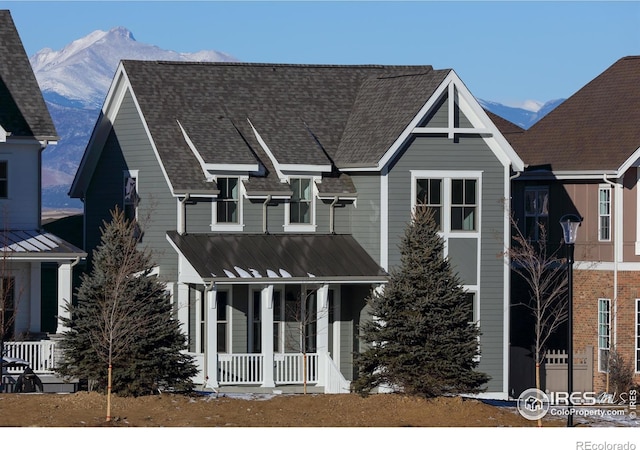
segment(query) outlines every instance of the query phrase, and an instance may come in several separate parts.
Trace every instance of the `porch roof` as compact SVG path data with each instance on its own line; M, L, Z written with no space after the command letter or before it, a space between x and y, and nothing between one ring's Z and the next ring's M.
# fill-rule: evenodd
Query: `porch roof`
M78 257L86 257L87 253L55 235L41 230L7 230L0 233L0 252L7 257L11 259L38 259L49 260L70 259Z
M387 281L388 275L350 235L272 234L191 234L181 235L175 231L168 231L167 237L177 250L186 258L203 281L221 283L260 283L268 280L280 283L293 282L303 282L383 283Z

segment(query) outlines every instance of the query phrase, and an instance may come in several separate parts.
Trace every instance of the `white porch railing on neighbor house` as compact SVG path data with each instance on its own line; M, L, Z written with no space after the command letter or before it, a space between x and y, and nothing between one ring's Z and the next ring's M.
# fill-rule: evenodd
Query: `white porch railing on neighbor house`
M28 361L31 368L36 374L54 373L54 369L56 365L56 345L54 341L10 341L4 343L5 356L9 357L22 359ZM23 373L24 367L7 367L6 370L9 374Z

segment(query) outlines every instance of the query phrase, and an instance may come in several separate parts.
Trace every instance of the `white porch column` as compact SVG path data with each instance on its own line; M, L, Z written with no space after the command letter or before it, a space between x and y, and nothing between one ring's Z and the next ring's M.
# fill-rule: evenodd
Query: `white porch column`
M28 332L41 332L41 310L42 306L41 291L41 262L32 262L30 265L30 287L29 292L30 302Z
M318 372L318 385L323 386L326 384L326 377L324 368L328 362L324 359L329 357L328 339L329 327L329 318L328 299L329 285L326 284L318 289L316 306L317 312L317 329L316 344L319 357L320 370Z
M176 303L177 317L179 321L180 325L180 330L185 336L189 336L189 329L188 325L189 317L189 285L184 283L177 283L177 299ZM196 323L200 323L198 320Z
M268 285L262 289L261 294L261 349L263 357L263 382L262 387L275 387L274 378L274 343L273 334L274 328L273 289L273 285Z
M206 304L206 331L205 362L206 368L204 377L208 377L207 384L211 387L215 388L219 387L218 373L217 368L217 289L215 286L207 292Z
M72 302L72 287L73 267L74 263L69 262L67 263L61 263L58 267L58 293L57 297L58 309L58 317L56 333L59 334L68 330L68 327L63 326L61 318L70 318L69 312L64 308Z

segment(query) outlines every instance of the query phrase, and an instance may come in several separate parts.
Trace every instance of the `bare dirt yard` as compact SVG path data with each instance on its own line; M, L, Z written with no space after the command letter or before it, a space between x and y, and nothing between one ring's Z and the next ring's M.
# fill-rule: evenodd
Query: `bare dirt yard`
M278 395L265 398L243 398L169 394L134 398L112 397L112 421L106 422L106 396L95 392L79 392L72 394L0 394L0 426L9 427L259 427L535 427L536 423L521 417L514 408L495 407L474 399L451 398L421 399L395 394L379 394L363 398L355 394L331 395L312 394L302 395ZM544 426L565 426L565 421L545 419Z

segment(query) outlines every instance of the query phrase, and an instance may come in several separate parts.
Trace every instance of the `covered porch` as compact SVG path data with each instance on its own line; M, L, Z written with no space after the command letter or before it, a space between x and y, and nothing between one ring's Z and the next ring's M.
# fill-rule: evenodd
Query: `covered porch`
M371 290L387 280L387 275L352 237L344 235L221 235L205 234L183 235L169 232L167 237L177 251L179 259L179 280L176 290L178 316L190 343L190 350L199 365L200 373L194 381L204 389L262 392L295 388L328 393L348 392L353 375L352 357L359 344L357 338L357 322Z
M52 234L41 230L11 230L0 233L0 328L3 336L2 347L3 356L25 360L44 383L65 384L55 376L56 359L60 356L55 341L65 330L60 318L66 317L68 313L65 307L72 300L73 288L73 268L86 256L85 252ZM22 371L24 367L5 367L3 371L3 381L9 386ZM55 390L63 389L57 386Z

